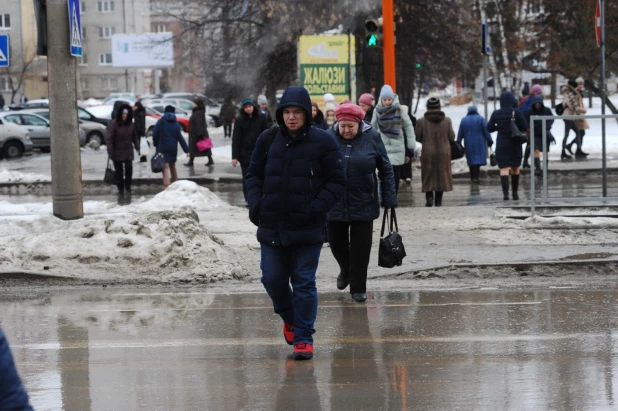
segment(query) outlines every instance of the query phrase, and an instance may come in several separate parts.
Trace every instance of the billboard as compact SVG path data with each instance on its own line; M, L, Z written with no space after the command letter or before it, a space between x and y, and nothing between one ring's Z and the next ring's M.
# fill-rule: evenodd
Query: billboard
M174 67L173 33L169 32L162 33L149 33L137 35L131 34L114 34L112 37L112 63L113 67L124 68L151 68Z
M353 36L342 35L320 36L302 35L299 40L300 84L308 90L312 100L323 106L323 94L328 93L333 94L338 102L348 99L355 100L355 76L353 68L355 64L355 45ZM347 44L350 38L352 42L351 45Z

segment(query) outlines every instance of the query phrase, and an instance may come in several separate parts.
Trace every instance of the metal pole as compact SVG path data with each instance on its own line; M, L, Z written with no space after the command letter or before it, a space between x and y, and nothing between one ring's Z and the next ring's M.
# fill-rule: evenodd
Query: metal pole
M395 59L394 12L393 0L382 0L383 33L383 39L384 83L390 85L396 94L396 63Z
M48 86L50 105L52 193L53 199L53 213L56 217L66 220L70 220L83 218L83 206L81 172L81 156L78 135L79 131L77 109L76 71L77 61L70 54L70 31L68 13L68 0L47 1L47 24L48 54L47 58L48 76Z
M542 154L543 164L542 168L543 178L543 200L547 202L548 196L548 172L547 168L548 162L547 138L546 119L542 118Z
M605 99L606 97L606 69L605 46L605 0L600 0L601 28L601 87L602 109L602 115L605 115L606 111L605 109L606 103ZM607 177L606 144L606 121L604 117L602 120L602 175L603 197L607 197Z
M530 187L531 209L531 217L535 217L535 206L536 196L535 189L536 191L535 184L535 163L533 160L530 165ZM534 121L537 116L531 116L531 121L532 125L530 127L530 148L532 154L535 150L534 143Z
M487 54L484 54L483 59L483 74L484 82L483 89L484 111L485 120L487 121L489 120L488 115L488 101L487 84L488 76L487 61L488 57Z
M352 70L351 47L351 31L348 27L347 31L348 39L348 93L349 93L348 97L351 101L352 99L352 80L351 76Z

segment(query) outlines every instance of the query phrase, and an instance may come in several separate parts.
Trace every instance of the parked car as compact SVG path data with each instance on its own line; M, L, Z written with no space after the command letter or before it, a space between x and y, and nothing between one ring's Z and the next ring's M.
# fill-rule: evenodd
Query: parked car
M26 130L35 149L39 149L44 152L51 152L51 131L49 121L43 117L32 113L16 112L4 112L0 114L0 118L1 120L16 124L22 127ZM79 131L78 136L80 147L86 145L86 134L84 130L80 128Z
M189 129L189 114L181 109L175 106L177 120L181 127L181 130L188 133ZM151 106L146 106L147 112L147 118L154 118L157 120L163 116L164 109L164 105L153 105Z
M29 101L25 103L18 103L9 105L9 109L15 111L37 108L49 108L49 100L47 99L38 99L40 100L35 100Z
M191 112L195 108L196 104L190 100L181 98L162 98L160 99L146 99L142 101L142 104L146 106L163 105L163 106L168 105L172 105L176 107L180 108L186 112Z
M104 118L99 117L94 115L90 112L90 108L86 109L82 108L83 107L78 107L78 118L81 120L89 121L94 122L101 124L105 127L107 127L111 121L111 117L109 118L104 117Z
M112 104L117 100L133 101L134 103L137 99L137 98L135 94L130 92L120 92L116 93L112 93L102 101L105 104Z
M24 153L29 152L33 150L33 145L28 133L24 128L0 118L0 158L7 159L14 159L22 157Z
M106 127L100 123L92 121L88 121L79 119L80 127L86 134L86 142L95 141L101 144L105 144ZM28 110L21 111L21 113L31 113L36 114L44 118L49 121L49 115L50 117L49 109L32 109Z

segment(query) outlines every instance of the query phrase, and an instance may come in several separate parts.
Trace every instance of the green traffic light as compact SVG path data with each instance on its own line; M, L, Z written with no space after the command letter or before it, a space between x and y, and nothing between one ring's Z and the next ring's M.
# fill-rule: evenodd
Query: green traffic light
M416 63L416 68L421 68L421 63Z
M378 39L376 35L374 34L369 35L367 41L367 46L372 47L376 47L378 44Z

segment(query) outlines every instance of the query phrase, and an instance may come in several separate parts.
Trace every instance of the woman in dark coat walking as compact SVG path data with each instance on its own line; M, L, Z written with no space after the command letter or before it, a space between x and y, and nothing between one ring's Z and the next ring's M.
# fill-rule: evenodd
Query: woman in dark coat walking
M426 207L442 206L443 193L452 191L451 147L449 141L454 141L455 137L451 119L445 116L445 113L441 111L441 105L439 99L432 97L427 102L427 110L423 117L417 121L416 130L416 140L422 144L421 167L422 191L426 193Z
M312 102L312 117L311 122L313 126L321 129L326 130L328 129L328 125L323 113L319 108L318 104L316 102Z
M212 158L212 153L211 149L207 149L201 152L197 146L198 142L209 137L205 115L205 105L203 100L199 100L191 115L189 122L189 147L190 161L184 165L193 167L195 157L202 157L206 156L209 160L206 166L213 166L214 162Z
M511 180L513 200L518 200L518 190L520 174L520 169L522 162L523 155L522 150L522 141L511 137L511 121L513 118L518 129L523 133L527 130L528 126L526 121L523 115L517 107L517 101L515 97L512 93L507 91L502 93L500 97L500 109L493 112L488 123L488 132L498 132L496 143L496 158L500 172L501 182L504 196L504 200L509 200L509 174L511 174Z
M159 119L155 127L153 134L153 141L158 153L163 154L164 159L163 182L164 187L167 188L169 185L178 180L176 166L178 147L179 142L185 153L189 156L189 148L181 133L181 128L177 121L175 114L175 108L172 106L166 106L163 118Z
M465 148L465 153L470 172L470 178L472 183L479 183L480 167L487 164L487 146L491 147L493 144L493 140L487 129L487 124L484 118L479 114L476 106L473 105L468 108L468 114L461 122L457 138L457 142L461 143L462 141Z
M132 107L126 104L121 104L115 115L115 119L110 123L107 144L108 153L113 162L115 167L118 192L121 196L124 192L131 193L132 171L132 162L134 159L134 149L139 152L139 139L133 121L133 112Z
M146 136L146 111L142 103L138 101L135 105L134 114L134 122L137 135L141 138ZM140 162L147 162L147 156L141 154L140 158Z
M380 214L380 205L378 193L378 178L381 182L382 204L384 208L396 207L397 201L393 169L391 165L383 142L379 133L372 129L371 125L363 121L366 113L359 106L349 103L340 105L336 110L337 121L329 131L339 144L342 152L344 169L348 181L344 195L328 213L328 236L331 250L340 267L340 273L337 279L337 287L342 291L349 284L352 298L358 302L366 302L366 292L367 272L372 244L373 222ZM378 169L378 177L374 173Z
M534 124L534 136L535 150L534 154L535 170L535 174L540 175L542 171L541 166L540 157L543 146L543 135L542 122L537 120ZM553 116L551 109L545 106L543 100L543 96L535 96L532 101L531 109L524 114L528 126L531 127L530 116ZM549 147L551 143L555 143L555 139L550 131L555 120L548 119L546 122L546 146L547 150L544 157L544 166L547 167L548 163L547 153L549 152Z

